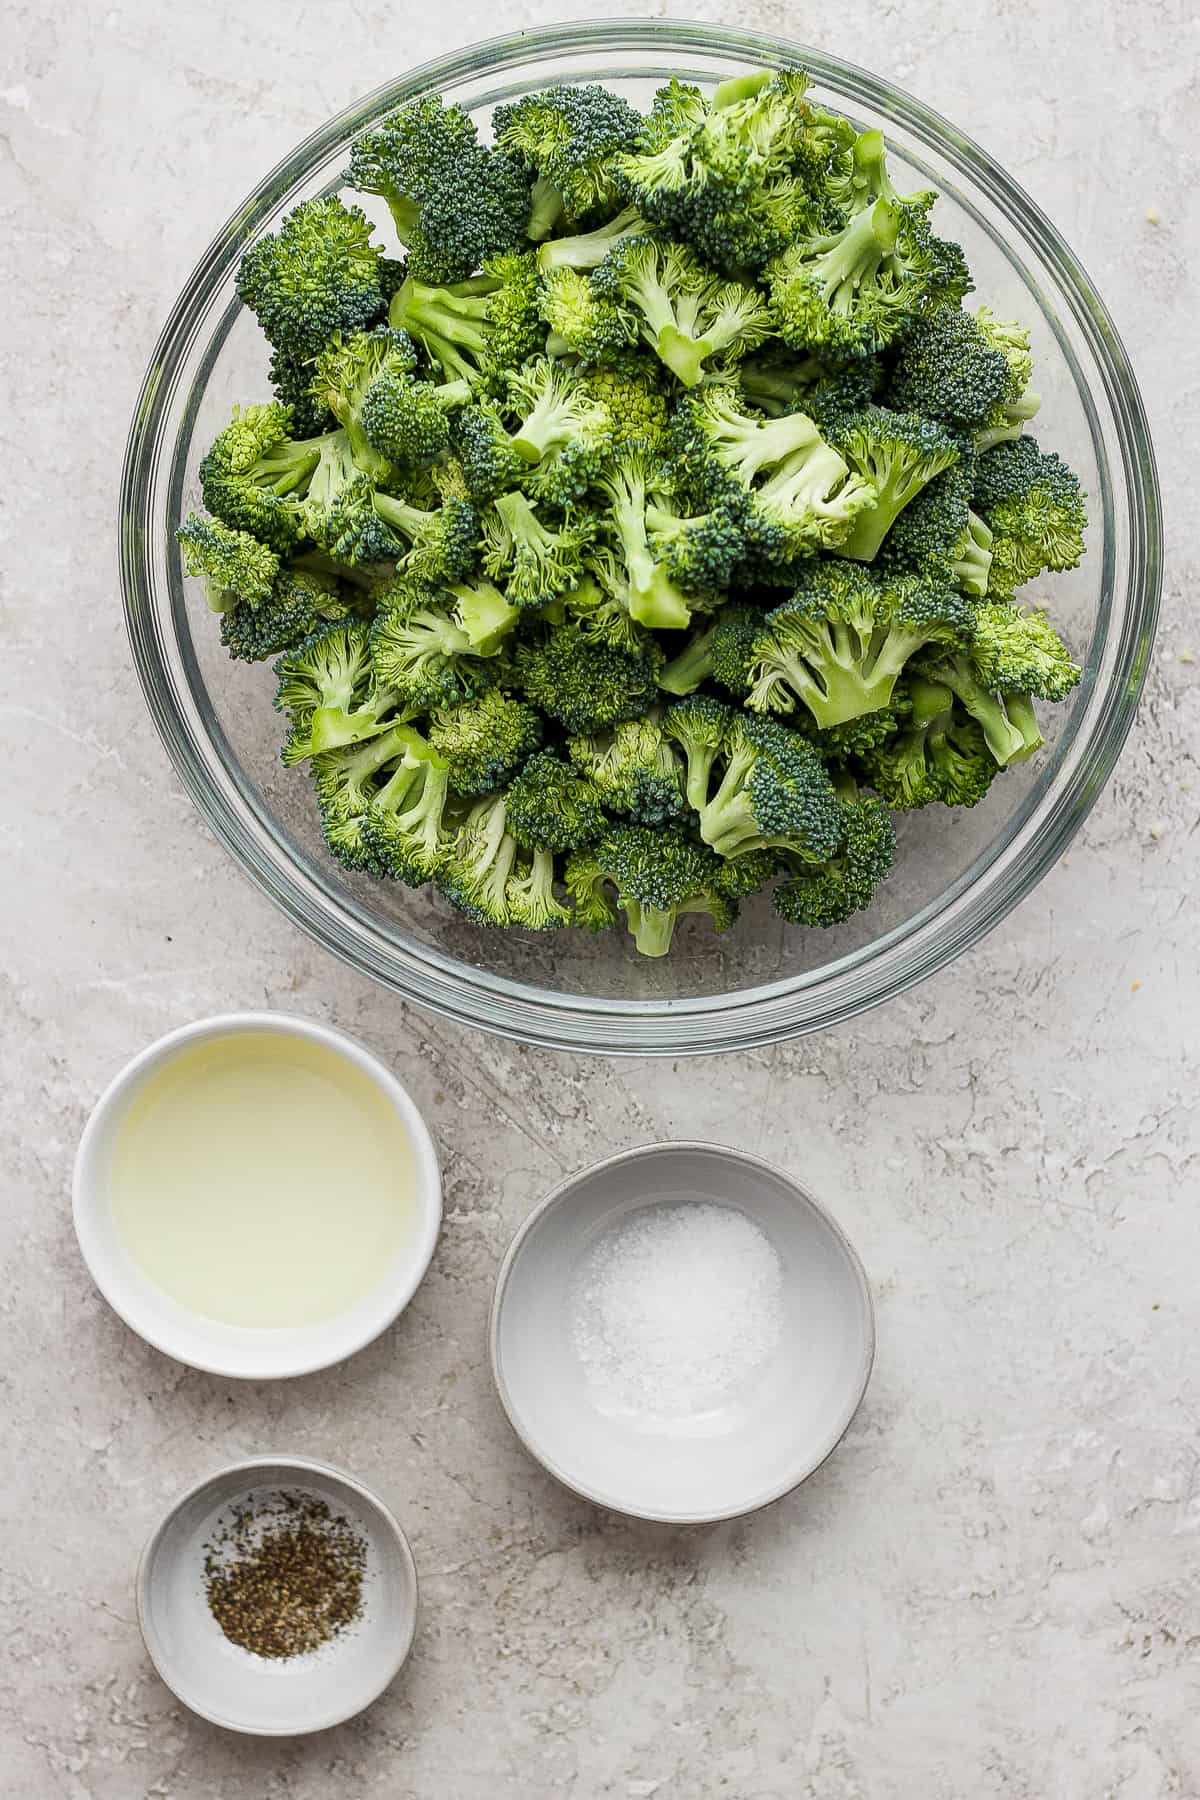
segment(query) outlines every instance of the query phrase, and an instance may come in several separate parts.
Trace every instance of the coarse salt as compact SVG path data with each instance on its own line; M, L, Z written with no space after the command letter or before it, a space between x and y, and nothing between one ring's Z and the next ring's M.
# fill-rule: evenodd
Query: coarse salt
M774 1352L782 1330L782 1274L778 1255L764 1232L742 1212L707 1200L655 1205L629 1214L597 1241L576 1277L571 1294L571 1342L586 1376L590 1397L600 1412L648 1423L685 1419L729 1403Z

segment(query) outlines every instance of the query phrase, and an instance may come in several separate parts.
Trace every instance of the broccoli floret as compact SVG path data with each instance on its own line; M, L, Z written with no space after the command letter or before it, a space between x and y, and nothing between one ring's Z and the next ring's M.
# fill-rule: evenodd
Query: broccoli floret
M353 144L347 180L358 191L377 195L387 202L398 236L406 248L409 275L437 286L471 277L489 257L521 248L530 211L529 181L518 162L502 150L488 149L478 143L474 124L464 109L433 96L407 102Z
M718 280L686 247L645 237L621 240L591 277L592 290L635 317L641 337L686 387L695 387L708 372L706 362L735 359L748 353L772 334L772 318L758 291L739 282Z
M1000 768L1026 760L1042 747L1043 741L1029 694L991 692L981 677L970 652L963 652L943 659L923 661L918 671L925 680L950 690L967 714L978 723L990 754Z
M518 421L510 439L514 452L527 465L539 465L547 457L572 445L598 448L610 435L609 411L568 368L547 358L537 358L507 377L507 405Z
M569 851L594 840L607 826L598 788L580 769L547 749L534 754L510 783L505 792L508 828L518 845L526 849L546 849L554 852Z
M574 355L583 369L619 362L637 339L638 329L635 317L608 293L598 291L591 277L569 267L549 271L542 280L538 302L540 315L549 332L545 347L552 356Z
M245 531L282 555L296 546L305 533L303 498L323 457L344 450L349 458L349 446L344 433L335 432L318 439L295 441L290 436L290 412L277 403L234 408L231 423L221 431L200 463L199 474L204 503L210 512L230 529Z
M312 362L310 358L294 355L277 349L272 352L269 368L269 378L276 400L289 408L291 419L290 432L298 439L318 437L334 429L336 422L328 410L319 403L311 392Z
M510 434L498 404L486 398L464 408L455 419L451 436L471 496L481 503L518 486L527 476L527 466L513 448Z
M825 861L811 862L790 858L791 877L777 888L772 900L777 913L790 923L815 927L839 925L871 904L876 889L893 867L896 839L890 816L882 801L869 794L847 798L839 794L838 802L842 838L836 852Z
M183 550L185 566L189 575L204 578L209 607L215 612L226 614L242 603L252 608L269 599L279 572L279 559L271 549L246 531L232 529L217 520L202 517L193 512L177 529L176 536Z
M878 351L905 333L916 319L946 301L955 284L955 272L946 266L948 249L932 237L922 210L881 198L834 228L798 237L766 266L771 309L780 338L801 351L822 348L867 353Z
M539 848L527 854L518 853L505 890L505 896L511 924L529 929L542 930L557 928L570 923L570 912L554 895L555 864L552 851Z
M432 464L446 453L450 440L450 417L456 409L466 407L471 398L471 388L462 380L434 384L397 371L381 372L364 394L360 410L361 426L369 443L386 458L397 465L412 467Z
M477 801L449 839L436 874L439 887L453 905L477 923L500 926L513 923L509 887L517 859L518 845L507 828L507 809L503 794L493 794Z
M613 455L618 456L627 451L639 451L658 456L667 453L670 412L659 377L666 378L659 363L636 352L630 352L614 365L588 370L581 380L584 390L607 410Z
M896 683L910 659L929 643L955 648L971 640L973 609L952 589L911 576L877 580L869 571L830 560L814 566L791 599L767 615L753 651L753 684L746 704L755 709L790 712L801 701L820 728L827 729L889 706Z
M605 891L611 886L641 955L667 955L679 917L700 912L710 917L718 931L730 927L736 915L736 903L722 891L720 859L679 831L626 824L612 827L594 847L579 851L566 862L565 879L578 923L597 930L614 923L615 913Z
M663 719L664 735L679 747L685 759L685 794L689 806L697 812L707 803L713 771L735 714L729 706L702 695L694 695L677 701L668 708Z
M805 859L823 860L834 854L840 839L838 808L830 778L816 750L799 735L776 722L734 712L728 720L719 753L724 770L699 807L700 836L721 856L728 858L769 849L788 850Z
M755 608L728 604L659 674L658 685L667 693L680 696L691 694L711 677L738 699L744 698L750 688L754 644L763 627L763 613Z
M652 545L652 534L673 517L657 501L665 501L668 484L665 468L646 455L632 451L613 461L596 480L596 490L606 503L604 521L616 558L619 597L636 623L654 629L680 629L689 623L691 612L688 596L669 573L666 559L660 560ZM608 572L601 562L593 564L603 582ZM724 546L714 538L712 554L719 558ZM694 550L694 562L703 562L704 548Z
M370 653L379 681L399 694L406 705L416 708L445 707L474 697L493 685L497 673L490 665L501 649L498 640L487 636L476 642L462 622L461 607L451 612L436 592L415 590L406 602L396 602L381 611L370 631Z
M990 343L976 318L961 309L944 308L927 319L916 322L900 347L891 379L887 402L897 410L923 413L959 429L979 427L1010 394L1011 374L1007 357Z
M389 531L408 543L410 547L405 558L405 571L418 581L453 583L465 577L477 563L480 543L480 518L468 496L462 471L451 463L441 466L435 474L441 505L431 510L387 493L376 492L373 497L374 509Z
M448 855L446 812L450 798L448 770L430 744L415 730L406 731L403 754L390 776L374 796L362 820L360 831L362 854L372 872L417 887L438 876Z
M313 363L311 391L322 408L330 412L347 433L354 461L366 473L380 476L386 469L386 458L365 428L362 416L363 406L377 380L408 381L418 357L409 333L380 326L374 330L333 336Z
M656 696L652 664L643 658L590 642L574 625L566 624L551 629L541 640L518 645L514 655L514 675L526 698L573 735L593 732L646 713Z
M433 712L428 725L429 743L448 766L451 792L469 797L490 793L504 784L539 747L543 738L540 717L529 705L492 687L473 700Z
M351 608L332 577L286 568L280 572L267 599L255 605L243 601L221 617L221 641L233 659L260 662L293 648L325 624L346 618Z
M677 421L676 439L687 478L707 493L736 491L747 498L749 507L742 526L753 559L768 564L787 564L818 549L840 546L865 510L875 503L875 490L868 482L851 474L844 456L827 443L810 417L798 412L770 419L747 413L733 390L716 385L686 404Z
M583 221L598 211L610 209L619 201L613 160L635 141L641 117L625 99L595 83L578 86L554 86L495 109L493 121L497 144L517 157L534 176L533 199L527 234L536 241L548 236L562 220Z
M681 761L654 718L643 718L623 722L610 732L572 738L567 745L572 762L589 777L606 807L646 825L663 825L680 814L684 807Z
M254 312L271 346L289 358L301 361L316 356L335 332L353 332L373 322L384 304L379 271L380 249L370 242L371 224L358 207L347 208L334 195L307 201L285 217L278 232L261 239L243 255L237 278L238 297Z
M1020 436L1026 424L1035 417L1040 409L1040 397L1032 388L1033 361L1028 330L1014 322L1001 321L986 307L981 307L976 316L980 331L990 346L1005 356L1009 372L1009 385L1006 394L974 433L974 446L979 453Z
M588 553L588 571L578 585L542 611L542 617L549 623L572 623L589 642L640 656L653 652L653 641L649 633L633 619L627 609L627 586L618 560L612 551L602 547ZM603 580L596 578L595 569L600 569Z
M660 486L645 510L651 552L677 587L694 596L714 594L726 588L747 550L744 501L732 493L701 512L681 511L677 494Z
M410 277L393 296L389 312L391 327L408 331L449 381L465 380L473 386L497 382L507 371L518 368L544 346L545 328L539 316L539 277L533 254L511 254L488 259L483 275L451 285L429 284Z
M584 555L592 540L592 527L588 519L567 519L558 527L550 527L538 517L525 494L516 491L499 496L483 516L483 561L489 574L504 582L507 601L519 608L537 608L563 594L583 579Z
M279 658L275 666L278 683L275 699L276 709L290 713L290 730L281 752L281 761L290 766L325 750L360 742L386 728L380 721L395 702L388 684L377 684L367 627L355 621L336 621L324 625Z
M1026 609L1004 602L983 604L975 609L972 660L982 682L989 690L1022 693L1049 701L1062 701L1081 679L1081 670L1043 611Z
M897 517L937 475L954 464L960 453L953 439L938 424L913 413L900 413L874 406L858 416L837 438L837 446L854 472L875 490L875 502L857 515L850 533L838 547L841 555L865 562L873 560Z
M978 458L973 504L992 532L989 592L999 597L1010 595L1019 587L1045 571L1063 571L1077 566L1084 552L1084 533L1087 521L1083 494L1077 477L1056 453L1042 454L1034 438L1025 436L1000 444Z
M363 835L363 825L377 790L377 778L403 757L407 748L419 739L408 727L396 725L366 742L320 753L312 758L312 770L324 837L333 856L346 867L353 870L368 867L372 859Z
M868 779L886 803L895 810L908 810L936 803L972 807L984 798L999 770L978 724L958 707L949 688L914 674L905 681L910 710L903 729L891 739L864 752L861 758Z

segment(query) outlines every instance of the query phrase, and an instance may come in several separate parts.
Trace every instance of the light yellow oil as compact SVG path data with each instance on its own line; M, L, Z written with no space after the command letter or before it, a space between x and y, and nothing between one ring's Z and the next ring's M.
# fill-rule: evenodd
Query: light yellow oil
M415 1230L414 1152L404 1125L370 1077L323 1045L280 1032L241 1032L186 1047L147 1078L118 1128L112 1162L112 1205L116 1228L130 1257L161 1290L195 1313L232 1325L259 1328L304 1327L340 1314L371 1292Z

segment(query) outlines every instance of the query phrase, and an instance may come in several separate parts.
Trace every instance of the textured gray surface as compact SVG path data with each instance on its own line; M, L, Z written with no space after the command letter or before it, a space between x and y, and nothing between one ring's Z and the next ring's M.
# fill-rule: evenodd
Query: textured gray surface
M1162 459L1170 547L1164 632L1135 739L1070 857L985 945L913 994L846 1028L787 1048L699 1065L607 1064L525 1052L418 1017L310 947L244 882L201 825L170 773L135 688L119 616L111 550L118 455L136 386L164 312L218 220L303 132L394 69L536 14L460 1L419 16L375 0L324 10L192 1L28 6L8 0L1 95L6 473L2 503L7 827L3 1486L5 1627L0 1792L27 1800L493 1799L640 1800L1153 1800L1200 1794L1196 1269L1200 1266L1196 913L1200 642L1196 595L1197 23L1181 0L883 5L847 0L831 15L753 0L724 17L789 32L892 74L963 124L1028 186L1100 280L1144 383ZM878 1290L881 1353L869 1399L842 1451L803 1492L753 1521L690 1533L627 1524L572 1501L527 1462L496 1411L482 1353L489 1282L506 1237L550 1180L616 1145L700 1132L784 1161L833 1204L862 1250ZM264 1003L334 1020L380 1049L427 1110L445 1150L448 1222L433 1274L398 1330L344 1368L287 1386L240 1389L179 1369L142 1346L104 1308L77 1262L66 1199L71 1154L88 1106L115 1067L148 1038L201 1012ZM427 1604L416 1656L393 1691L357 1723L310 1742L257 1745L230 1738L183 1713L148 1668L131 1614L131 1573L143 1537L175 1491L225 1458L274 1447L338 1459L393 1498L413 1537Z

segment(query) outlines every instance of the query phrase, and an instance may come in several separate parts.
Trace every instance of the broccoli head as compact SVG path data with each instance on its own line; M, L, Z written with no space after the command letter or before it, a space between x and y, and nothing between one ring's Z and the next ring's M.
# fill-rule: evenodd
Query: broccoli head
M535 752L505 790L508 829L521 848L566 852L594 840L607 825L598 789L586 773L550 750Z
M1012 374L1005 354L989 342L977 319L962 309L943 308L928 318L916 321L899 349L888 393L889 404L897 410L923 413L958 429L978 428L1010 394Z
M176 537L182 548L187 574L204 578L209 607L216 613L228 613L242 602L252 608L269 599L279 572L279 559L271 549L246 531L232 529L217 520L202 517L193 512L177 529Z
M301 361L317 356L331 336L339 332L353 332L373 322L383 307L379 265L381 250L370 242L371 223L358 207L347 207L333 195L306 201L284 218L278 232L262 238L243 255L237 278L238 296L254 313L271 345L284 356Z
M452 793L472 797L495 791L511 778L542 742L542 725L538 714L526 704L492 686L474 699L433 712L428 723L429 743L446 764Z
M345 619L352 609L333 577L284 567L276 579L268 598L254 605L242 601L221 617L221 640L231 657L238 660L262 661L294 648L323 625Z
M729 717L720 749L721 775L698 808L701 838L720 856L728 858L764 850L787 850L802 858L820 860L831 856L839 843L840 828L836 796L820 755L802 737L777 722L735 712Z
M707 914L719 931L730 927L736 916L736 903L722 890L720 859L677 829L624 824L614 826L591 848L580 850L568 859L564 877L577 922L595 930L615 922L615 908L607 893L611 887L640 953L651 957L668 954L678 918L691 914Z
M436 285L409 276L393 296L389 311L391 326L409 332L448 382L462 380L474 386L496 385L509 370L517 369L544 346L545 327L539 316L539 276L532 253L512 253L488 258L481 276L452 284Z
M397 725L364 742L315 754L311 765L324 837L333 856L346 867L355 871L369 866L372 859L362 831L382 775L402 759L410 745L420 740L407 726Z
M515 491L500 495L482 517L484 567L497 581L502 580L509 603L519 608L537 608L562 595L583 579L585 553L593 538L589 519L568 517L557 528L542 521L523 492Z
M1055 453L1042 454L1034 438L1023 436L1001 443L978 458L973 504L992 532L989 592L1002 598L1045 571L1063 571L1076 567L1083 555L1086 518L1084 498L1078 478Z
M605 807L645 825L663 825L678 816L684 809L681 760L656 720L648 717L623 722L608 732L571 738L567 748L572 761L592 782Z
M758 608L727 603L659 674L657 683L666 693L682 696L695 692L705 681L712 679L737 698L744 699L750 688L754 645L763 627L763 614Z
M641 122L638 113L625 99L595 83L576 86L558 85L523 97L520 101L495 108L493 121L497 145L516 157L534 178L528 235L536 241L548 236L564 219L583 222L599 211L612 210L619 202L614 159L633 144Z
M420 281L440 285L470 278L490 256L521 249L530 210L529 180L518 162L504 151L480 146L474 124L464 109L432 96L407 102L354 142L347 178L353 189L380 196L388 204L399 239L406 246L408 273Z
M999 770L977 722L958 706L950 689L914 673L905 682L910 711L901 731L882 743L864 751L860 759L868 780L888 806L896 810L909 810L935 803L971 807L984 798Z
M649 660L589 641L575 625L567 624L552 628L537 640L518 645L514 655L514 674L525 697L573 735L594 732L647 712L656 695L654 672Z
M644 237L623 239L591 276L591 289L634 318L642 338L685 387L693 388L709 373L706 364L738 359L760 345L773 331L771 315L757 290L735 281L717 279L685 246Z
M1081 679L1081 670L1043 611L1022 608L1006 602L982 604L973 611L972 661L984 686L995 692L1016 692L1055 702L1065 699Z
M323 751L361 742L385 729L382 720L395 701L387 686L377 686L367 626L349 619L326 623L280 657L275 666L278 683L275 699L276 708L289 714L290 730L280 755L285 765L292 765Z
M836 926L869 906L880 883L892 869L895 852L894 828L886 806L873 795L856 795L852 798L838 796L842 838L835 852L823 862L788 858L789 876L773 893L774 910L789 923L814 927Z
M415 708L440 708L474 698L495 683L496 671L489 665L499 652L499 643L488 637L476 642L463 624L460 609L451 609L438 591L416 589L380 612L370 630L370 655L379 683L395 691L407 706Z
M874 489L874 503L858 513L849 534L838 547L841 555L865 562L873 561L896 519L934 477L954 465L960 453L957 444L938 424L915 413L900 413L876 406L855 417L837 437L837 445L855 474Z
M405 732L403 755L393 765L388 779L377 789L361 822L360 839L365 863L375 874L417 887L438 876L446 859L449 830L446 816L450 798L448 770L430 744L414 729Z

